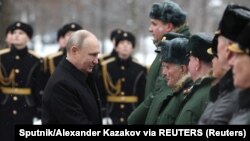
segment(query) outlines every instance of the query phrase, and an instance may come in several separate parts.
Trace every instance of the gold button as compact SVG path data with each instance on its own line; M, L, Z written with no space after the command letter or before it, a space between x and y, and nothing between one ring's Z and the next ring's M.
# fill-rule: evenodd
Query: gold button
M15 59L18 60L21 58L17 55L16 57L15 55Z
M121 117L120 120L120 122L124 122L125 121L124 118Z
M15 72L18 73L20 72L19 69L16 69Z
M122 78L121 81L124 82L125 82L125 78Z
M122 90L121 95L125 95L125 91L124 93Z
M121 66L121 70L125 70L125 67L123 66Z
M123 104L121 104L120 107L122 109L124 109L125 105Z
M13 98L14 101L17 101L18 99L17 95L16 97L15 95Z
M16 115L17 113L17 111L15 110L13 110L13 114Z

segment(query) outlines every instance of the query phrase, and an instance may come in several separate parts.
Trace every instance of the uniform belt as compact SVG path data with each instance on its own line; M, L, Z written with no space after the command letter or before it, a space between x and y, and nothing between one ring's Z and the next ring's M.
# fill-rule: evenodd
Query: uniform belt
M107 96L107 101L109 102L124 103L134 103L138 102L138 97L136 96Z
M1 90L3 94L8 94L23 95L30 95L31 93L31 89L29 88L18 88L12 87L14 88L10 87L1 87Z

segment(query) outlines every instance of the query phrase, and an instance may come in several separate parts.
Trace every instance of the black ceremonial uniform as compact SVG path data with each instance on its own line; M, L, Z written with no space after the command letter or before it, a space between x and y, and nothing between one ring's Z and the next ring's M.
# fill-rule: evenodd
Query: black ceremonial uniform
M48 66L50 74L52 74L55 70L56 67L62 59L62 58L66 57L66 49L62 49L57 52L48 56L48 64L49 68Z
M40 83L39 82L40 70L39 65L40 67L40 61L39 57L35 56L33 52L28 50L27 46L23 49L19 50L12 46L12 47L0 51L0 59L1 63L0 76L1 89L0 94L0 130L1 140L13 140L9 138L14 136L14 124L33 124L33 117L37 116L37 111L41 104L40 99L41 101L41 97L39 94Z
M146 72L147 72L146 68L139 64L134 61L131 57L126 60L122 60L117 57L113 57L109 59L108 59L103 62L102 63L102 68L104 87L106 89L100 92L106 92L107 111L113 122L113 124L127 124L127 118L130 114L140 102L143 98L144 94L146 79Z

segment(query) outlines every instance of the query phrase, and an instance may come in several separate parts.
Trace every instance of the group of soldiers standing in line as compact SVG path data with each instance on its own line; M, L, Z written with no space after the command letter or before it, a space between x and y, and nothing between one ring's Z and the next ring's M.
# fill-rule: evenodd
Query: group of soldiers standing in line
M161 3L154 3L149 14L150 20L149 31L152 33L157 55L149 70L145 67L139 64L132 56L136 41L134 35L130 32L119 29L114 30L111 34L111 39L114 45L114 49L110 55L100 57L99 62L93 74L96 83L102 100L102 113L105 118L107 124L211 124L250 124L250 97L248 93L250 86L249 72L250 62L250 43L248 39L250 32L250 9L246 7L235 4L229 4L226 8L214 36L204 33L198 33L190 35L189 28L186 21L186 14L179 5L171 1L167 0ZM57 40L61 49L56 53L45 58L41 58L32 51L27 48L27 44L31 39L33 34L33 30L31 26L18 20L9 26L6 31L6 42L8 47L0 51L0 83L1 88L0 95L0 135L4 134L9 137L14 136L12 132L3 132L7 130L14 131L14 124L32 124L33 117L41 117L41 102L43 91L47 81L59 62L66 54L65 47L72 32L83 28L76 23L70 23L65 25L59 30ZM13 40L8 40L10 36Z
M158 53L148 73L147 78L145 97L144 101L129 115L128 122L129 125L138 124L171 124L192 125L196 124L203 125L217 125L240 124L246 125L250 123L250 97L248 93L250 85L249 73L249 63L250 59L249 52L250 44L249 40L250 18L250 9L246 7L235 4L228 4L225 10L214 36L204 33L199 33L189 36L186 24L186 16L184 11L175 3L171 1L166 1L162 3L155 3L152 7L150 14L151 22L149 29L152 33Z

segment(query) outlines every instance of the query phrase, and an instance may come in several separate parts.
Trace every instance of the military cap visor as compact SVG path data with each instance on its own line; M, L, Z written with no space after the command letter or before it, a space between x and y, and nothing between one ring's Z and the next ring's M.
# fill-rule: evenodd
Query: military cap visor
M212 47L211 47L207 49L207 53L210 55L214 55L212 56L217 57L217 52L218 38L220 34L218 34L220 33L216 31L214 37L212 41Z
M213 55L212 48L212 47L208 49L207 48L207 53L211 55Z
M239 46L239 44L235 43L234 43L228 47L229 50L234 53L240 53L238 54L247 53L248 55L249 51L245 50L247 51L242 50Z

